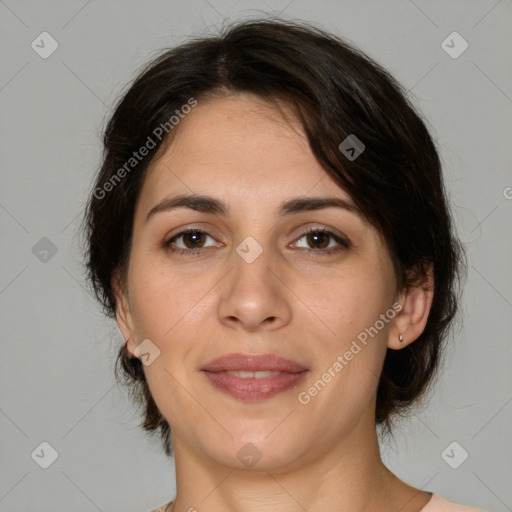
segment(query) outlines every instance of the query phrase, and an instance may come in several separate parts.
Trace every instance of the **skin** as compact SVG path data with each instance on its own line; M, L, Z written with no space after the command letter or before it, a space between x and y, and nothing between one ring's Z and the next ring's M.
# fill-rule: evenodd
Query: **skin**
M149 171L137 202L130 259L125 283L117 283L117 320L132 355L143 340L150 339L161 353L144 371L154 399L171 427L177 478L176 512L193 508L211 512L231 510L256 511L420 511L431 495L408 485L392 474L380 460L374 417L377 383L387 348L398 350L417 339L425 327L432 299L432 283L429 277L418 287L398 292L389 253L379 233L356 212L334 207L279 216L276 209L285 201L297 197L338 197L352 203L351 198L327 175L315 158L299 125L254 95L241 94L201 101L175 129L173 140ZM214 358L234 352L275 354L300 363L310 370L304 381L296 387L257 403L234 398L214 388L199 369ZM403 308L307 405L300 404L298 394L313 385L351 345L359 333L376 322L396 302ZM230 212L223 216L183 207L146 216L157 203L179 194L210 195L226 203ZM191 255L173 253L164 243L186 226L208 232L198 241L203 250ZM329 237L319 242L303 234L310 227L331 229L351 241L347 249ZM234 250L250 235L264 251L250 264ZM254 444L262 457L253 467L245 466L236 455L246 443ZM187 235L174 239L174 246L186 249L194 244ZM322 254L323 246L342 248L338 253Z

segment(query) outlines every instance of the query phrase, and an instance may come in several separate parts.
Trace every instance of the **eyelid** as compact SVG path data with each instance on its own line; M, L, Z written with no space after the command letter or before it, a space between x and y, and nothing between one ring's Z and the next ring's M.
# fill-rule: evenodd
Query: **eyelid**
M217 229L209 224L206 228L196 224L191 224L189 225L182 226L173 230L168 234L165 237L166 242L170 241L170 240L179 235L190 232L196 232L205 234L215 239L223 238Z
M301 227L298 231L296 238L299 238L303 236L312 232L324 232L328 234L331 234L337 237L350 244L349 238L342 232L330 226L315 223L315 224L308 225L305 227Z

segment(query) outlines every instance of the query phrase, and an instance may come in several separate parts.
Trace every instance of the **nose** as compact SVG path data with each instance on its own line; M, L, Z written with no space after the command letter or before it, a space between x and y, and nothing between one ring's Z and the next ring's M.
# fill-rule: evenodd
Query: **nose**
M232 328L253 332L263 330L276 330L288 324L292 316L292 311L290 299L294 295L286 284L287 278L285 269L278 264L279 260L277 256L272 256L271 251L265 248L253 261L234 251L232 257L234 267L220 283L222 288L218 311L220 322Z

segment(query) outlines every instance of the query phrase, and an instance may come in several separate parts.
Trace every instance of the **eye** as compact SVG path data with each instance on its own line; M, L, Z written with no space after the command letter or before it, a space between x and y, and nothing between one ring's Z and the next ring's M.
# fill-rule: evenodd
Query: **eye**
M350 247L350 242L341 236L333 232L323 228L312 228L302 234L302 235L294 245L305 249L314 253L325 254L330 254L341 251ZM304 238L306 242L299 242Z
M190 228L181 231L164 243L166 247L173 252L181 254L196 252L209 247L204 245L206 238L214 239L209 234L201 230ZM215 242L212 246L216 246Z
M350 247L350 242L340 235L324 228L311 228L302 234L297 241L292 244L292 247L298 247L316 255L327 255L339 252ZM205 249L212 247L218 246L211 235L204 231L194 228L187 228L174 235L164 243L165 248L174 253L185 255L199 254ZM205 245L208 238L214 242L210 246ZM305 238L305 242L300 241Z

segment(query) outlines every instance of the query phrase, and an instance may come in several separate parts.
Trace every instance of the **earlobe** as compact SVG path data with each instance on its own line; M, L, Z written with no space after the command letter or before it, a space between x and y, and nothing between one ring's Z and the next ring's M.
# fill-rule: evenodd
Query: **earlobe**
M434 289L434 282L432 268L430 268L422 281L418 285L410 287L404 290L400 298L401 309L396 317L392 326L389 331L388 348L396 350L402 349L412 343L421 335L425 328L432 304Z

